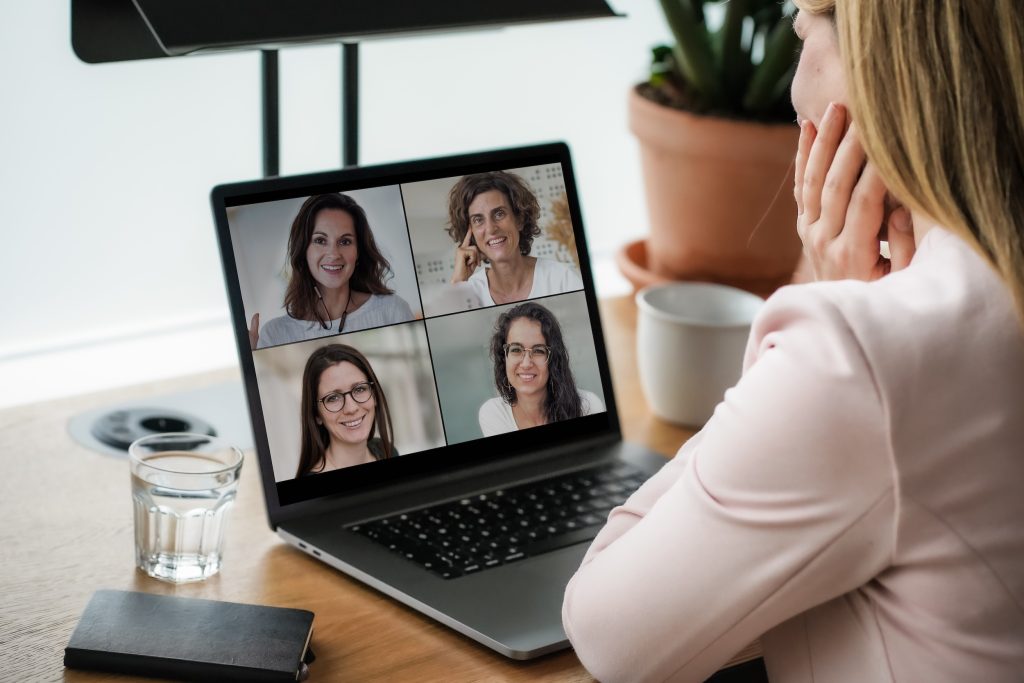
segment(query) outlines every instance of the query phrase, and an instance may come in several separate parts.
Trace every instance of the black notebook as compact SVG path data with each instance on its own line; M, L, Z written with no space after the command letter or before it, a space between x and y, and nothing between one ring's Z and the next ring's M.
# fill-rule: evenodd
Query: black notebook
M297 681L312 653L308 649L314 615L311 611L112 590L100 590L93 595L77 625L65 650L64 663L66 667L186 680L259 681Z

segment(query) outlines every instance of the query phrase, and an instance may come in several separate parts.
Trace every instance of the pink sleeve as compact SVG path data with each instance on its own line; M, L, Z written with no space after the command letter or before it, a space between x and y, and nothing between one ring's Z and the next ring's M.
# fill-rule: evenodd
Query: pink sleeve
M889 564L895 540L895 495L887 413L857 339L835 307L803 286L779 292L767 303L753 330L743 379L727 394L704 429L683 446L678 455L622 506L614 510L567 588L563 608L563 623L583 665L601 681L703 681L746 645L785 620L866 583Z

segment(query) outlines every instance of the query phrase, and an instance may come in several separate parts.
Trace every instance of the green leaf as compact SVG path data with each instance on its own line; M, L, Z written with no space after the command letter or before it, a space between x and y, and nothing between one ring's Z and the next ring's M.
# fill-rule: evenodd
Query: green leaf
M689 0L691 11L694 17L699 24L706 25L706 19L704 11L704 0Z
M787 72L776 83L775 87L769 95L767 99L767 105L764 109L773 109L779 107L785 99L789 98L791 82L798 64L794 61Z
M670 46L662 44L652 47L652 61L656 63L663 62L670 57L672 50Z
M649 82L654 87L660 87L666 83L668 79L668 75L674 70L674 61L672 55L672 47L665 45L659 45L652 48L652 57Z
M667 21L676 41L672 50L680 76L692 89L697 97L709 105L718 101L720 89L709 37L706 28L694 13L688 0L659 0Z
M775 25L783 16L783 5L775 0L771 0L759 9L751 12L756 28L766 30Z
M720 32L721 36L721 72L725 96L731 105L739 104L746 84L744 78L744 62L749 63L749 55L743 48L742 41L744 20L749 14L751 0L731 0L727 3L724 21Z
M788 19L782 19L775 24L765 41L764 56L761 62L754 71L743 100L743 106L747 111L756 112L765 110L774 102L773 97L777 98L780 87L787 87L789 83L787 76L796 59L797 38L793 31Z

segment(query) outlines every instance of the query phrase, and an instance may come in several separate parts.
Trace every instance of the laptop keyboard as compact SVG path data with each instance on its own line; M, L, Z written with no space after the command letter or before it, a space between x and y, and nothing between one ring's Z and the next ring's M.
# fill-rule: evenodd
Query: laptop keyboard
M365 536L446 579L451 579L592 540L605 523L610 510L625 501L647 477L639 470L625 465L608 465L517 486L506 488L347 527L349 531Z

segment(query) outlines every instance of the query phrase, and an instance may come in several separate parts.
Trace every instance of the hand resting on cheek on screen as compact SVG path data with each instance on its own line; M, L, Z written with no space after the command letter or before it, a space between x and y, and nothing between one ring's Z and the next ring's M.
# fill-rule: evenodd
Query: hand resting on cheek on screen
M908 265L916 249L910 212L891 197L873 165L867 160L859 139L856 124L848 121L847 108L831 102L817 130L811 121L803 120L795 166L794 193L798 208L798 232L803 243L804 255L809 262L817 280L853 279L874 280ZM889 255L882 252L882 241L888 241Z

